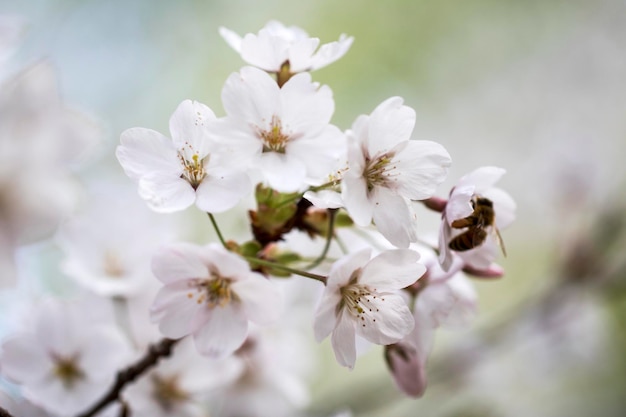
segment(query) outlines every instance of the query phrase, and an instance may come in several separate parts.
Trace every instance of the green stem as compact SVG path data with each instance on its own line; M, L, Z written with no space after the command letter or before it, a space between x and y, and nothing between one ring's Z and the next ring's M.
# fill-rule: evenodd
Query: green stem
M325 245L321 254L317 259L308 265L303 268L306 270L313 269L323 262L326 258L332 240L334 235L334 225L337 209L327 209L329 217L328 224L327 237Z
M295 269L279 264L273 262L260 259L252 257L245 257L246 260L252 263L255 263L259 265L266 266L271 268L278 269L297 275L309 278L322 282L326 286L327 277L320 275L307 272Z
M220 241L223 246L227 249L228 249L227 245L220 230L216 221L212 213L207 213L211 222Z

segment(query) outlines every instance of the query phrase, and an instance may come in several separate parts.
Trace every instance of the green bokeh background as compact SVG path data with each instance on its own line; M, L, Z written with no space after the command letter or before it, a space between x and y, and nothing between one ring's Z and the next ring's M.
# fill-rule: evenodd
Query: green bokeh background
M398 94L418 113L414 138L437 140L449 150L454 162L444 191L462 175L481 165L499 165L509 171L500 184L518 201L518 219L512 228L503 232L510 257L502 261L507 276L498 282L476 282L481 297L477 331L517 316L520 306L539 302L545 289L554 287L555 278L567 279L563 271L576 242L588 242L590 254L603 254L602 262L620 264L625 232L616 226L617 242L607 249L604 235L592 235L608 211L623 219L626 139L626 3L622 1L491 0L295 1L122 1L0 0L0 11L23 15L28 25L17 59L24 64L46 56L57 66L64 99L91 114L105 129L105 142L99 159L83 171L85 178L123 175L112 154L122 129L139 125L166 132L169 115L184 98L200 100L222 115L220 91L225 78L244 64L217 34L221 25L242 33L258 31L270 18L301 27L325 43L345 33L355 37L354 45L342 60L313 74L314 79L333 88L336 106L333 122L345 130L359 114L368 113L382 100ZM442 376L420 401L404 399L394 390L377 349L360 358L354 371L338 369L327 342L320 347L321 369L314 382L313 412L323 413L349 406L357 416L589 416L622 416L626 411L625 316L622 269L616 266L609 276L614 285L581 285L575 289L600 307L606 340L588 363L573 362L544 372L559 373L549 385L528 383L511 384L521 369L538 365L523 343L504 344L485 365L507 382L481 391L454 376ZM430 367L446 360L446 352L474 337L474 333L441 332ZM423 211L423 233L434 233L437 219ZM597 338L596 333L581 331L580 338Z

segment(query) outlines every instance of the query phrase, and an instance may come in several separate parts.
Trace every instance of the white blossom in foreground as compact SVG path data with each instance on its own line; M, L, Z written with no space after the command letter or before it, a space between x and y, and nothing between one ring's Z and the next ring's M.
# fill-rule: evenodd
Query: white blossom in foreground
M125 130L121 136L121 144L116 151L116 155L127 175L138 182L140 195L154 211L165 213L179 211L185 209L195 203L199 209L212 213L223 212L235 206L251 189L249 179L245 173L232 169L228 160L223 159L216 150L216 144L209 139L207 133L208 125L216 118L211 109L201 103L185 99L178 107L170 119L169 123L172 140L153 130L139 127Z
M392 97L379 105L369 116L365 115L359 116L347 133L348 141L348 157L349 169L344 176L342 195L346 209L356 224L366 226L373 221L384 237L397 247L405 248L417 239L414 224L415 220L410 207L410 200L422 200L432 196L436 188L445 178L451 162L450 156L441 145L430 141L410 140L416 117L413 109L403 105L403 100L399 97Z
M219 29L220 34L231 47L241 55L242 59L249 64L270 72L280 72L283 65L288 64L290 72L295 73L316 70L332 63L341 58L349 49L353 41L353 37L348 37L343 33L338 41L325 44L318 48L320 42L319 38L312 38L302 29L294 26L288 27L277 21L270 21L256 34L248 33L243 37L228 29L223 27Z
M337 361L343 366L353 368L356 358L355 336L358 335L375 344L386 345L398 342L413 330L414 319L404 300L396 291L415 283L427 269L418 263L419 253L409 250L393 250L384 252L370 260L370 249L365 249L343 258L335 263L330 272L327 284L317 309L314 325L315 336L318 342L332 333L331 342Z
M263 325L275 321L280 315L282 308L280 293L269 280L262 275L251 271L247 263L241 258L217 245L200 246L182 243L162 248L153 258L152 269L155 276L165 285L159 292L151 309L152 322L159 322L159 331L168 338L178 338L192 334L197 348L201 354L217 358L229 355L243 344L248 332L248 320Z
M310 74L304 73L294 76L280 88L268 74L254 67L243 67L239 73L232 74L227 80L222 92L222 100L227 116L221 119L212 127L211 132L216 141L222 141L231 160L245 166L258 169L270 187L282 192L294 192L311 185L319 185L324 181L340 156L345 153L345 141L343 133L335 126L328 124L335 109L331 89L312 82Z
M481 270L489 268L500 250L498 230L508 227L515 218L516 204L509 194L493 185L504 175L505 170L497 167L488 166L479 168L462 177L451 192L443 216L440 228L439 245L440 256L439 260L445 271L449 269L453 259L453 252L450 247L450 242L456 237L469 232L464 250L454 252L472 267ZM452 227L453 222L470 217L474 219L478 231L470 227L458 229ZM493 224L487 224L487 214L493 214L494 220ZM485 237L474 236L479 232ZM484 215L480 210L489 210Z
M38 309L34 322L33 331L14 335L2 343L2 374L12 381L21 385L22 393L26 399L52 413L65 416L76 414L93 404L108 388L114 381L116 370L124 366L131 357L130 347L124 337L112 322L94 319L85 305L76 303L66 304L51 301L45 303Z
M223 361L212 360L198 355L190 339L184 339L174 349L171 357L161 362L157 366L128 386L123 392L124 399L134 417L203 417L207 415L206 400L211 391L228 384L239 375L241 366L229 358Z

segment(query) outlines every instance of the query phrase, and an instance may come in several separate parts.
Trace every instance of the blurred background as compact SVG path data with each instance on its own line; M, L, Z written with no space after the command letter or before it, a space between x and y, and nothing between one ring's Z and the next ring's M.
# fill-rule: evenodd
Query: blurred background
M125 179L113 153L122 130L139 125L167 133L169 116L183 99L192 98L208 105L222 116L220 93L224 80L244 63L217 34L221 25L240 33L257 32L270 18L301 27L324 43L336 40L342 32L355 37L351 50L338 62L314 73L312 78L333 88L336 106L333 123L345 130L359 114L368 113L384 99L398 94L418 112L415 139L432 139L446 146L454 162L443 190L448 190L462 175L482 165L497 165L508 171L499 185L518 201L518 221L503 233L509 257L501 260L507 275L498 281L476 283L480 296L478 317L471 329L453 332L440 331L428 366L429 388L421 400L406 399L394 389L378 348L360 358L353 372L338 367L327 341L313 349L321 358L311 382L314 395L309 409L314 416L350 408L355 416L626 416L626 208L624 156L626 152L626 3L622 0L442 0L246 1L189 1L0 0L0 12L23 16L27 27L15 61L23 65L46 57L57 67L63 98L98 121L106 136L97 156L79 173L84 183L105 177ZM438 217L423 210L419 222L424 234L435 233Z

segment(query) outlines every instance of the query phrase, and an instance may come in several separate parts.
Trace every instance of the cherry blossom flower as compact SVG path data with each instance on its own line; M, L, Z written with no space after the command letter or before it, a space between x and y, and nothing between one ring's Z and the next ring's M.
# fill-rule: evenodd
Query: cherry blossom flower
M405 248L417 239L414 224L414 217L411 211L410 200L421 200L432 196L437 186L445 179L451 160L446 150L439 144L429 141L409 140L415 123L415 111L404 105L401 97L392 97L379 105L369 116L363 115L357 118L352 127L347 133L349 144L348 156L349 168L343 179L342 197L348 212L357 225L366 226L373 221L384 237L397 247Z
M495 225L483 225L486 236L483 242L466 251L455 251L466 263L475 269L484 270L488 269L500 250L497 233L497 229L504 229L512 223L515 217L516 204L510 195L493 185L504 175L505 169L489 166L479 168L462 177L452 191L445 209L440 227L439 244L440 255L439 260L445 270L449 268L452 262L452 251L449 246L451 240L462 233L466 233L468 229L459 229L451 227L454 221L473 215L476 198L484 198L487 203L491 203L495 218Z
M207 127L215 118L215 114L206 106L196 101L184 100L178 107L170 119L170 129L172 140L153 130L139 127L125 130L121 136L121 143L116 152L117 158L128 176L138 181L140 195L154 211L165 213L179 211L191 206L194 202L199 209L212 213L223 212L233 207L247 194L252 190L247 174L232 169L228 161L221 158L215 144L207 136Z
M206 402L207 396L211 391L228 384L240 374L241 368L239 363L229 358L222 361L217 361L198 355L191 340L185 339L176 346L171 357L164 361L130 385L123 392L123 396L133 415L137 417L166 417L170 416L191 417L202 417L207 415Z
M231 161L259 169L270 187L282 192L295 192L308 185L318 185L322 183L340 156L345 153L345 141L342 132L335 126L328 124L335 108L330 88L311 82L310 74L304 73L293 76L281 89L267 73L253 67L243 67L239 73L232 74L227 80L222 92L222 100L227 116L215 123L210 134L218 141L222 141Z
M261 328L253 328L244 344L228 359L240 365L240 372L238 377L214 391L210 397L210 403L216 415L223 417L287 417L299 415L296 410L305 406L309 400L308 390L302 374L302 370L298 369L303 357L308 357L305 362L309 363L308 346L290 326L272 326Z
M153 273L165 286L159 291L151 310L152 321L159 322L159 328L162 334L170 338L178 338L192 334L197 348L201 354L218 358L228 356L244 343L248 330L248 320L260 324L267 324L277 319L281 312L281 300L280 293L271 282L259 273L251 272L247 262L217 245L209 245L205 247L184 243L163 247L154 257L152 265Z
M226 42L249 64L270 72L280 72L284 64L288 64L290 72L294 73L317 70L330 64L341 58L349 49L353 41L353 37L348 37L343 33L337 41L322 45L316 52L320 42L319 38L312 38L302 29L294 26L288 27L277 21L270 21L256 34L248 33L243 37L228 29L220 27L219 32Z
M115 375L115 370L121 368L130 358L130 349L126 340L111 321L98 320L92 313L98 307L90 304L91 311L80 303L63 304L52 300L42 304L38 310L34 322L34 331L16 334L4 341L2 345L2 373L11 380L21 385L23 394L26 399L52 413L60 415L73 415L85 409L98 399L113 382Z
M90 195L92 202L86 210L62 225L56 239L64 251L66 256L62 263L62 270L82 286L102 296L114 296L130 297L146 291L146 287L151 279L150 262L153 254L159 246L174 237L173 223L151 211L142 202L120 188L102 187Z
M419 253L409 250L393 250L384 252L370 260L370 249L365 249L343 258L334 264L329 275L327 285L318 306L314 324L315 337L319 342L332 332L331 342L337 361L343 366L353 368L356 358L355 335L360 336L376 344L386 345L398 342L414 329L414 320L404 300L396 291L413 284L427 269L418 263Z

